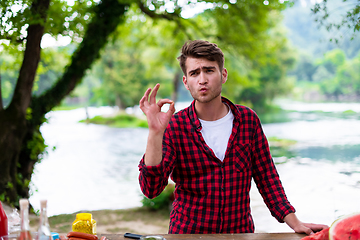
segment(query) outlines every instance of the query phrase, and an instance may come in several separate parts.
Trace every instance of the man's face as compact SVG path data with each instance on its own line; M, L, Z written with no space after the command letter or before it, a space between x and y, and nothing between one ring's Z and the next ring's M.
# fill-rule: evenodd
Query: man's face
M227 71L225 68L221 71L216 61L210 61L204 58L187 58L185 63L186 67L186 76L183 76L183 82L185 86L190 92L193 98L199 102L204 103L210 102L216 98L220 96L222 88L222 84L226 82L227 78Z

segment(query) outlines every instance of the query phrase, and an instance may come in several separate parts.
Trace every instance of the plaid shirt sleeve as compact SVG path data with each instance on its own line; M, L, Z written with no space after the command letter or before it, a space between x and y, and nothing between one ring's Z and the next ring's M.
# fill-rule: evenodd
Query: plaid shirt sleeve
M166 156L164 161L164 154L163 159L159 165L153 166L146 166L144 160L145 154L139 164L139 172L140 170L139 179L140 187L142 191L145 196L151 199L157 197L164 189L168 183L169 176L172 170L175 157L170 157L174 155L173 147L171 147L170 138L164 137L163 147L162 151ZM167 134L168 130L164 133Z
M254 141L252 150L253 154L253 177L259 191L263 198L265 203L273 216L280 222L282 223L285 216L290 213L295 212L294 208L288 201L274 163L270 153L268 142L263 132L260 122L259 118L256 118L258 123L256 125L253 141Z

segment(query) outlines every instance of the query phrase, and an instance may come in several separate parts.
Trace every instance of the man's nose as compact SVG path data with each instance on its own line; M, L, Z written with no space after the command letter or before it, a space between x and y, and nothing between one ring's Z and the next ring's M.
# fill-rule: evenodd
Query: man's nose
M199 75L199 84L206 84L207 82L207 78L205 73L201 71Z

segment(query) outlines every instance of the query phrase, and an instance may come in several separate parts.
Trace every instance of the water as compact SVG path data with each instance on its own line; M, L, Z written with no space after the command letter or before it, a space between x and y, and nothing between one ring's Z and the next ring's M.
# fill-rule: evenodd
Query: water
M84 108L78 110L49 112L50 122L42 126L41 131L50 149L55 146L55 151L50 150L42 162L36 165L32 180L32 195L29 202L39 210L41 197L48 199L48 216L66 213L72 213L82 210L119 209L140 206L142 197L138 183L138 163L144 153L148 130L143 128L131 129L110 128L105 126L81 123L77 122L86 117ZM291 147L292 157L276 157L277 167L287 195L290 201L297 210L297 215L301 221L307 222L322 223L330 225L335 219L342 215L360 211L359 201L360 197L360 117L352 117L341 118L321 113L307 113L307 111L323 111L331 113L337 113L350 110L360 113L360 104L322 104L282 103L283 108L299 111L291 114L292 122L263 124L265 134L269 137L276 137L296 140L297 144ZM293 231L285 224L279 224L270 214L263 202L255 186L251 190L251 206L257 232L289 232ZM100 114L110 114L115 110L111 108L88 108L90 117ZM185 107L178 105L177 109Z
M78 121L85 118L85 109L76 109L78 110L53 112L49 114L50 119L49 124L45 124L41 129L46 142L50 147L57 146L55 151L49 150L48 154L41 163L36 165L32 180L34 194L30 199L35 209L39 206L41 198L48 198L48 216L66 213L70 213L82 210L117 209L140 206L141 195L137 180L138 170L137 165L145 149L147 134L147 129L129 129L111 128L99 125L78 123ZM95 109L89 108L90 117L103 113L111 113L115 110L109 108Z

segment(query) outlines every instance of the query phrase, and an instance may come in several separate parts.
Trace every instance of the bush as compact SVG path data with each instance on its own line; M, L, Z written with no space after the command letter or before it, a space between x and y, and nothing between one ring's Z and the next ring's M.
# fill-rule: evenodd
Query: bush
M174 193L175 185L173 184L168 184L167 186L160 195L152 199L148 199L148 198L144 196L142 200L143 207L147 207L153 210L156 210L170 208L172 203L174 199Z

